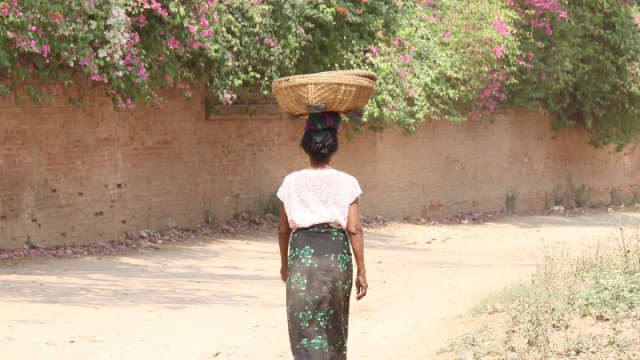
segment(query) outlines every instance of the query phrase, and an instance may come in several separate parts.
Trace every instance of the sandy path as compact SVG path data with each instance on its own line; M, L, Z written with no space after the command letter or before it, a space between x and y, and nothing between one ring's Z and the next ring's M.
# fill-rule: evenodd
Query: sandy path
M275 238L263 234L216 241L201 245L114 257L41 261L0 268L0 359L289 359L284 300L284 287L278 276L279 260ZM449 337L463 330L449 327L449 320L465 312L481 298L531 273L542 244L583 250L611 237L611 228L607 213L572 217L516 217L489 224L428 227L397 225L367 233L365 238L370 295L360 302L353 301L349 341L350 359L430 359Z

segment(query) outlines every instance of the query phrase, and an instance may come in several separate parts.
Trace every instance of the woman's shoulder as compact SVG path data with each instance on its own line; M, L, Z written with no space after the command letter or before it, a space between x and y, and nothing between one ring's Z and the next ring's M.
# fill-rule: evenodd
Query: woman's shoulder
M285 176L285 181L289 180L290 181L298 178L317 177L321 177L323 178L327 176L337 178L342 181L353 181L357 182L357 179L353 176L343 171L333 168L329 169L323 170L317 170L303 169L292 172Z
M357 182L357 179L353 176L350 174L340 170L334 169L337 176L341 178L345 181Z

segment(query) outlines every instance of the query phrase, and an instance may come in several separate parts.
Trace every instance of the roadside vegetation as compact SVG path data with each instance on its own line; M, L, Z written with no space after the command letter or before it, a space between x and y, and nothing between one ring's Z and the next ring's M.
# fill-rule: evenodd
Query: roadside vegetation
M546 249L535 273L530 280L510 287L484 300L472 310L472 316L477 317L477 328L453 342L446 348L441 350L439 356L453 359L640 359L640 219L623 213L621 208L617 211L609 210L612 221L612 237L604 240L591 253L573 254Z
M615 145L616 151L638 141L640 108L640 10L636 0L489 0L479 1L457 0L285 0L277 2L257 0L33 0L29 1L5 0L0 3L0 93L19 103L27 98L44 103L62 97L81 107L85 93L92 90L104 92L119 109L131 109L140 104L159 106L180 91L189 98L201 87L224 104L232 104L252 89L269 95L271 82L281 76L337 69L367 69L379 74L377 90L365 113L366 127L377 131L394 125L410 135L418 132L421 124L431 119L459 122L494 118L496 112L527 109L549 114L554 130L575 126L588 128L593 146Z

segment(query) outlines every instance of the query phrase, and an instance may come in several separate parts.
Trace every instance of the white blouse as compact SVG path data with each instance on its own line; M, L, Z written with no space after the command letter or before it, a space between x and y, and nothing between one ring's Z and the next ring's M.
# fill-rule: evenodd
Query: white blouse
M353 176L334 169L326 169L318 170L304 169L287 175L277 193L278 198L284 203L285 211L288 217L290 227L294 230L300 228L304 228L323 223L327 223L338 228L346 229L349 207L362 193L359 183Z

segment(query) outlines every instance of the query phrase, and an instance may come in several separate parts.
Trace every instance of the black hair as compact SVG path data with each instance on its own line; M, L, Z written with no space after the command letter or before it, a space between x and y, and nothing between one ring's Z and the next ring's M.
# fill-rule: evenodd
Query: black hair
M322 161L326 160L338 150L338 141L336 128L326 128L318 131L306 130L301 141L301 146L306 153L313 159Z

